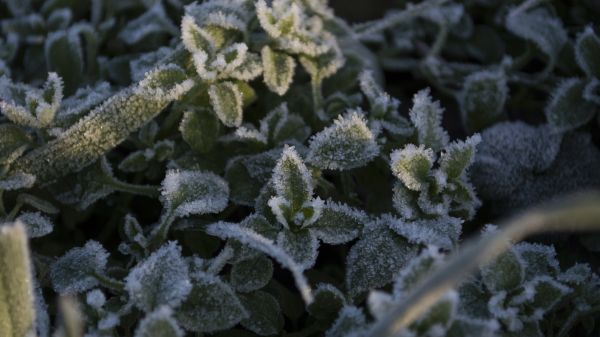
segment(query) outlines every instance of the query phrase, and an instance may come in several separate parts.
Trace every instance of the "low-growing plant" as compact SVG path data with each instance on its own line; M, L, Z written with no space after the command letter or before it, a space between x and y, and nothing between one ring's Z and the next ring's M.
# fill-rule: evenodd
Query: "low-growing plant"
M600 187L600 20L600 8L594 1L472 1L428 0L389 9L382 18L353 24L333 12L346 12L353 1L330 7L326 0L96 0L90 1L2 0L0 8L0 337L49 337L319 336L488 337L597 336L600 332L600 235L600 195L589 191ZM560 230L562 235L539 235Z

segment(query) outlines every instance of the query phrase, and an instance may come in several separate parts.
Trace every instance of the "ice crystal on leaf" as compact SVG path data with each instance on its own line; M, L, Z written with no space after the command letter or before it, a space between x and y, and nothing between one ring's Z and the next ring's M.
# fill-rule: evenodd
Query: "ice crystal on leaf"
M591 26L587 26L583 32L579 34L576 41L575 50L576 60L581 69L590 77L594 77L600 80L600 38L595 33Z
M339 116L334 122L334 124L326 128L313 136L310 140L310 150L307 157L308 162L322 169L341 170L346 170L366 165L370 161L379 154L379 147L360 110L356 111L350 111L343 116Z
M140 322L135 332L134 337L183 337L184 333L178 325L172 315L172 311L168 306L163 306L152 312L147 315Z
M187 265L181 256L181 248L174 242L169 242L153 253L146 259L142 261L132 269L126 278L125 288L129 294L134 304L144 311L149 312L154 310L162 305L168 305L172 307L178 306L182 301L186 299L192 287L188 273L188 269Z
M217 213L221 211L227 206L229 191L227 183L220 177L213 173L197 171L183 171L172 170L168 171L162 184L162 200L164 207L174 212L176 216L183 217L194 214Z
M97 285L99 283L94 275L103 274L108 261L108 253L97 241L88 241L84 246L71 249L52 264L50 268L50 278L54 288L58 293L67 294L73 294L83 292Z
M443 110L438 101L433 101L429 89L424 89L415 94L413 98L413 105L409 114L411 120L417 131L418 140L419 144L432 149L437 152L447 145L449 141L449 137L447 133L441 126Z

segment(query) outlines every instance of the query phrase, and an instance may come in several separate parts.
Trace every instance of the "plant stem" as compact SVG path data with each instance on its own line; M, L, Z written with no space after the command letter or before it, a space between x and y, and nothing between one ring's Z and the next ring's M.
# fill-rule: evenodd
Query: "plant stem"
M387 315L373 327L370 336L394 336L400 331L408 326L435 304L446 292L459 285L465 277L481 265L487 263L510 248L512 242L517 242L530 235L538 233L569 230L574 231L585 231L600 228L600 193L596 192L574 196L530 211L508 220L502 225L498 227L501 229L478 240L472 240L466 244L462 250L457 253L440 268L415 287L402 302L392 308Z
M98 281L101 285L107 288L122 292L124 291L125 283L121 281L112 278L106 275L94 272L93 275Z
M104 180L109 186L118 191L125 192L137 195L141 195L153 198L157 198L160 194L158 186L147 185L133 184L124 182L113 177L109 177L111 178Z
M174 210L169 210L161 217L161 221L158 226L152 233L148 243L148 250L151 252L159 248L166 239L168 235L169 230L176 217Z

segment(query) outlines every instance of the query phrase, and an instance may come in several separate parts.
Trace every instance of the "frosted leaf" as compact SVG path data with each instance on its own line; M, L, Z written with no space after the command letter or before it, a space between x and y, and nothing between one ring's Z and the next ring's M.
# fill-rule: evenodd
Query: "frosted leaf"
M328 337L345 337L349 336L356 337L361 335L361 332L366 332L366 318L361 308L349 305L340 310L338 317L330 328L326 331L325 336Z
M103 318L98 321L98 329L103 330L107 330L116 328L120 323L120 317L118 314L112 313L107 313Z
M36 180L35 176L28 174L21 173L17 173L8 177L0 179L0 189L5 191L22 189L25 188L31 188L34 184Z
M589 282L589 280L593 274L591 269L588 264L580 264L578 263L573 266L557 276L557 280L564 283L571 285L576 285L574 286L582 285L586 282Z
M284 319L281 312L280 306L275 297L266 292L261 291L257 291L247 294L241 294L240 299L247 312L249 313L249 316L241 321L241 325L247 329L259 335L264 336L274 335L278 333L282 330L284 323Z
M55 291L61 294L74 294L83 292L98 285L98 280L93 276L96 274L103 274L106 267L109 254L98 242L90 240L84 246L71 249L53 263L50 267L49 275Z
M283 35L300 29L300 24L302 12L298 4L298 3L287 1L276 0L272 2L272 7L268 7L265 0L260 0L255 3L257 16L261 27L273 38L278 38Z
M390 95L383 91L379 84L375 80L372 71L366 70L359 74L359 81L360 89L367 98L371 107L371 112L376 116L395 111L399 108L400 102L399 100L390 96Z
M79 85L83 77L84 67L83 52L80 38L76 29L60 30L54 31L48 34L44 42L44 52L47 68L51 71L58 73L64 81L66 93L73 92Z
M458 24L464 14L465 10L464 6L461 4L449 4L440 6L436 6L430 9L423 12L420 16L435 23L440 26L452 26Z
M371 315L377 320L383 319L392 309L396 303L393 297L389 294L382 291L374 290L369 293L367 300L367 306Z
M184 337L184 332L178 325L176 321L173 317L172 309L166 306L162 306L145 316L140 322L134 334L134 337Z
M413 96L413 105L409 113L410 118L417 131L418 140L419 144L432 149L437 152L447 145L449 141L449 137L447 133L442 127L442 115L444 110L440 105L439 101L433 101L430 92L429 88L420 91Z
M221 82L210 86L208 90L211 105L219 118L224 125L231 127L237 127L241 125L243 116L242 106L243 108L242 94L238 86L232 82Z
M277 195L284 198L289 204L293 211L300 209L304 204L312 198L313 192L313 183L311 175L306 166L298 154L293 146L286 145L281 156L274 169L272 178Z
M600 38L595 34L591 25L586 27L584 31L577 36L575 47L575 52L576 60L581 69L590 77L594 77L600 80Z
M545 112L548 122L552 127L558 131L569 131L577 128L587 123L595 116L598 109L595 104L586 100L582 99L584 89L586 84L583 80L576 78L571 78L560 83L553 93L551 98L546 107Z
M22 212L16 219L24 223L25 225L28 237L33 238L41 237L46 235L52 232L54 226L50 219L43 215L39 212Z
M0 109L6 118L7 118L14 123L25 126L31 126L33 127L38 126L38 123L34 116L25 108L21 106L11 103L3 101L0 101Z
M492 124L501 118L509 92L506 75L501 71L482 71L471 74L465 78L463 87L458 97L461 109L463 121L468 128L473 131L480 130Z
M559 271L559 264L556 258L556 252L553 246L548 246L536 243L522 242L513 246L513 249L516 251L526 264L525 273L525 280L530 280L541 275L556 275Z
M276 242L294 261L304 269L308 269L312 267L316 261L318 253L318 242L317 238L312 231L306 229L295 232L283 229L278 235Z
M192 287L188 273L188 266L183 259L181 255L181 248L173 241L164 245L153 253L147 258L136 265L129 273L125 280L125 289L128 293L133 303L142 310L149 312L163 305L168 305L172 307L178 306L188 295Z
M326 42L329 47L328 51L312 57L304 56L300 56L300 62L303 67L310 75L313 80L318 82L334 75L339 69L343 67L346 61L335 39L331 38Z
M429 309L423 316L410 325L410 329L420 334L429 335L429 336L438 334L442 331L446 331L454 319L458 305L459 297L455 291L451 290L446 293L443 297L438 300L436 304Z
M520 6L510 11L506 18L506 28L515 35L532 42L549 57L551 65L555 62L562 48L568 40L567 32L559 18L551 16L545 9L539 8L527 11L527 9Z
M248 53L242 63L230 72L225 74L221 75L221 78L229 78L236 79L242 81L249 81L254 79L259 76L263 73L263 67L261 59L257 54L252 53Z
M419 247L410 243L404 238L398 235L386 227L381 226L364 234L362 238L351 248L347 256L346 285L350 295L355 296L371 289L383 286L392 281L397 274L410 260L416 256Z
M185 142L194 150L202 153L206 153L213 147L220 132L220 124L215 114L207 109L190 109L185 111L180 124L179 129Z
M56 115L55 124L62 126L69 126L76 122L83 114L88 112L93 108L101 103L109 97L112 93L110 84L106 82L99 82L94 85L80 88L72 95L62 101L61 106ZM144 72L139 80L143 79Z
M90 306L97 310L102 308L106 302L106 298L103 292L99 289L95 289L90 291L86 294L86 303Z
M308 162L322 169L341 170L345 170L363 166L367 163L375 158L379 153L379 148L371 131L368 127L364 118L360 110L350 111L343 116L339 116L334 122L334 124L326 128L312 137L310 141L309 152L307 158Z
M410 261L399 273L394 282L393 295L395 301L399 301L409 293L411 289L422 281L432 272L443 264L444 260L443 255L439 253L438 248L434 246L428 246L415 258Z
M198 171L186 171L168 170L162 183L161 196L161 200L165 208L172 210L179 217L184 217L193 214L217 213L223 210L227 206L229 193L229 188L226 181L214 173Z
M0 125L0 165L7 165L11 163L23 154L32 144L32 138L21 128L15 125L7 124L9 123Z
M279 263L292 272L297 287L306 303L311 303L313 299L311 289L306 279L303 274L303 267L298 264L287 252L280 247L274 244L273 240L266 237L249 228L243 228L235 224L230 224L221 222L215 224L209 225L206 230L208 234L219 237L223 239L234 239L252 248L260 251L268 255L278 261Z
M268 142L267 138L258 130L253 127L240 126L236 130L234 134L237 140L241 140L249 142L253 142L261 144L267 144Z
M231 269L230 278L230 284L236 291L246 293L263 288L270 281L273 274L273 266L270 259L261 254L261 255L240 261L234 264Z
M447 337L496 337L500 327L496 320L482 320L459 315L455 319L447 332Z
M597 104L600 105L600 80L595 78L594 78L586 84L583 94L584 99Z
M161 47L153 51L142 54L138 57L130 60L129 64L131 71L131 79L137 82L143 80L147 72L152 70L158 64L167 59L170 54L173 53L173 49L168 47Z
M520 306L525 304L530 305L534 308L532 313L528 315L527 320L538 320L542 319L545 313L551 310L568 294L573 290L548 276L539 276L524 284L523 285L523 290L512 297L510 301L511 305Z
M212 53L216 48L215 42L209 32L199 27L196 23L194 18L191 15L187 14L183 16L181 23L181 36L183 44L188 51L193 54L198 51L203 51L208 54Z
M267 46L264 46L261 51L263 68L264 68L264 82L270 90L281 96L287 92L293 80L296 64L293 58L285 53L276 51Z
M328 244L343 244L357 238L362 231L363 226L368 222L368 214L344 204L328 200L323 207L320 216L315 223L309 226L310 230L322 241Z
M481 142L481 137L479 134L475 134L464 141L456 141L449 144L440 155L440 170L443 171L447 179L451 181L464 177L465 177L467 168L473 163L475 157L477 145Z
M321 320L324 319L334 318L343 306L347 305L347 301L344 294L333 285L325 283L321 283L317 285L314 294L314 300L311 304L307 306L306 310L314 317Z
M521 331L523 328L523 323L519 316L519 309L514 307L509 306L506 304L507 296L507 291L499 291L490 298L488 302L488 309L492 316L493 317L503 322L506 326L509 331Z
M418 147L413 144L407 144L403 149L395 150L391 155L391 166L393 174L409 189L415 191L419 191L425 189L428 185L431 169L435 160L435 155L432 150L421 145Z
M392 202L394 207L396 211L402 218L407 219L414 219L421 214L421 211L418 204L417 200L417 196L415 196L415 192L410 190L400 181L396 181L393 188L393 193Z
M159 98L162 100L168 101L178 99L190 90L194 84L193 80L187 78L186 73L177 65L170 63L171 64L161 65L146 73L145 78L138 83L138 90L141 94L152 96L154 99Z
M518 253L513 248L494 259L493 261L481 268L482 280L486 287L492 292L507 291L511 290L520 285L524 280L525 276L526 264Z
M279 225L272 225L264 216L256 214L251 214L244 219L239 225L243 228L248 229L270 240L276 240L278 234L281 228ZM231 260L231 263L237 263L241 261L258 257L262 253L235 240L229 240L227 244L234 249L234 256Z
M136 44L142 41L147 37L154 34L162 33L166 33L174 36L179 34L179 30L170 20L161 2L157 1L150 9L140 16L132 20L128 21L124 28L119 32L118 37L128 44L131 45Z
M390 216L384 215L377 221L386 225L395 232L407 239L410 243L432 245L446 249L452 249L457 245L459 237L461 233L461 228L462 220L458 218L447 216L443 216L433 219L420 219L412 221L403 221Z
M200 272L198 272L192 275L192 287L187 298L176 311L176 317L179 322L185 329L196 332L211 332L228 329L232 327L248 316L247 312L231 287L215 276Z

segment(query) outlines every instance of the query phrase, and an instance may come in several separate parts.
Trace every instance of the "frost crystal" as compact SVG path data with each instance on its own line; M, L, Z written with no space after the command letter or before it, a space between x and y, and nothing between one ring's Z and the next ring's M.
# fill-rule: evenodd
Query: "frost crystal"
M178 306L188 295L192 287L188 274L188 267L181 255L181 248L174 242L169 242L153 253L146 259L142 261L132 269L126 279L125 287L135 305L144 311L149 312L163 305L168 305L172 307Z
M441 126L442 120L443 109L440 105L439 101L433 101L431 97L429 89L424 89L415 94L413 98L413 106L409 112L410 118L417 131L419 144L437 151L441 150L449 141L449 137L447 133Z
M27 232L28 237L33 238L41 237L46 235L52 232L54 226L52 222L48 218L44 216L39 212L23 212L16 218L25 224Z
M308 162L323 169L340 170L345 170L363 166L379 154L379 148L374 138L373 134L366 124L366 122L360 110L350 111L345 116L340 116L335 120L333 125L326 128L312 137L310 141L310 149L307 158Z
M229 192L229 188L226 181L215 174L209 172L193 171L185 171L169 170L162 183L162 192L161 197L165 208L170 209L179 217L184 217L193 214L218 213L224 209L227 205Z
M89 240L83 247L74 248L70 250L62 256L51 265L49 274L55 291L62 294L73 294L85 291L97 285L98 281L94 275L99 274L103 274L106 266L109 254L98 242Z
M135 332L134 337L184 337L184 331L180 329L176 321L172 315L172 311L168 306L163 306L146 315L140 322L138 327Z

